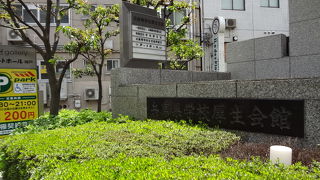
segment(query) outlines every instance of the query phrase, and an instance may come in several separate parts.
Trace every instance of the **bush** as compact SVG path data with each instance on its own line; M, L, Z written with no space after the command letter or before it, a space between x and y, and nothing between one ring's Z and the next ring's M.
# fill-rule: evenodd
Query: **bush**
M162 121L134 121L117 119L104 122L91 122L80 126L63 128L47 131L42 131L36 134L27 134L17 135L5 138L0 144L0 148L4 154L4 177L8 179L27 179L30 177L38 179L51 172L62 164L67 163L84 162L88 163L92 161L112 159L120 154L124 154L129 157L163 157L168 160L189 155L209 155L222 150L239 140L239 137L231 133L218 130L209 130L199 127L194 127L178 123ZM65 124L63 123L53 123L56 124ZM59 115L61 120L63 116ZM73 125L78 123L69 123Z
M94 111L87 109L82 110L79 112L75 110L70 110L64 109L59 112L58 116L52 117L47 112L45 115L41 116L37 119L32 121L30 121L29 125L25 127L16 129L14 133L14 134L27 133L34 133L39 132L45 130L50 130L63 127L74 126L84 124L88 122L95 121L99 122L104 121L112 121L112 113L110 112L100 112L98 113Z
M102 179L130 179L134 180L139 179L284 179L309 179L311 180L320 178L320 163L315 163L310 169L298 164L288 167L281 165L273 165L269 163L263 163L257 159L253 159L252 162L240 161L229 159L223 159L218 156L211 156L207 157L201 156L190 156L176 157L170 160L167 160L162 157L128 157L122 154L115 158L106 160L104 159L97 159L85 161L77 160L73 160L69 162L62 162L57 164L56 168L44 175L43 179Z

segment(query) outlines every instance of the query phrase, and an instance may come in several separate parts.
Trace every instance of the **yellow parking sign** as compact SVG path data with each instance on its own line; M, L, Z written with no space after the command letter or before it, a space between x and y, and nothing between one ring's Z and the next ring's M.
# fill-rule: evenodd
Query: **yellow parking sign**
M18 127L27 125L29 121L34 119L38 117L38 107L37 74L36 70L32 69L0 69L0 136L3 135L10 134L14 129Z

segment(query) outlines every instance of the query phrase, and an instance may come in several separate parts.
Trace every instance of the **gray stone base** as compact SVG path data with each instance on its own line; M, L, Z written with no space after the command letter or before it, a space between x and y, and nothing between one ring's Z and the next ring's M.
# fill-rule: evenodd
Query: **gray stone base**
M150 84L146 81L139 79L140 82L144 82L144 84L131 84L127 82L124 84L112 87L112 103L114 115L123 114L133 116L138 119L147 119L147 97L172 97L195 98L251 98L255 99L304 100L305 104L304 114L305 120L305 134L303 139L299 140L305 144L320 144L320 78L292 79L257 80L218 80L202 82L194 82L184 77L180 76L171 76L171 82L171 83L162 84L160 80L152 80L148 77ZM125 69L119 69L123 74L117 76L117 71L112 77L113 84L120 84L125 81L120 80L122 79L133 78L134 74L133 71L140 74L142 70L130 70L131 73L125 73ZM270 137L271 140L283 138L280 136L261 135L256 133L249 134L247 138L251 141L264 141L264 137ZM173 79L177 77L181 80L174 83ZM204 79L208 79L208 74L206 74ZM188 82L181 82L182 78L186 79L183 80ZM172 74L180 72L169 72ZM201 75L197 75L198 80ZM214 78L218 77L213 74ZM142 78L141 73L140 78ZM152 74L156 73L148 73Z

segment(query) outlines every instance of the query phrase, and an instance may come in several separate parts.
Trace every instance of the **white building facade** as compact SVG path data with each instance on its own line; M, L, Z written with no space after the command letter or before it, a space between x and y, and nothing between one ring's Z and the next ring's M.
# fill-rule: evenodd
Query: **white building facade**
M225 20L224 43L223 44L236 41L240 41L272 35L277 34L282 34L289 35L289 23L288 0L201 0L199 5L201 10L202 37L203 47L205 51L205 55L202 61L202 71L214 71L212 64L214 56L212 29L213 18L219 16L224 18ZM225 47L218 47L222 51L219 53L224 53ZM227 67L222 71L228 71ZM224 61L224 59L220 59L220 61Z

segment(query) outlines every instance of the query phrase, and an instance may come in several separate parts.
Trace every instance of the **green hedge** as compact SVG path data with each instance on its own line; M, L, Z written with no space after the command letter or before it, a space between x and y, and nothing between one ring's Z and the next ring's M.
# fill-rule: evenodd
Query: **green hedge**
M316 164L316 162L312 168L307 168L298 164L289 167L285 167L282 165L274 165L255 160L251 162L240 161L229 159L224 160L218 156L201 157L192 156L176 157L170 160L167 160L161 157L156 157L152 158L146 157L128 157L124 155L121 155L116 158L106 160L104 159L98 159L86 161L75 161L60 163L55 169L44 176L44 179L95 179L99 180L112 179L127 179L131 180L142 179L228 179L232 180L239 179L262 179L260 180L268 179L272 180L277 179L285 180L286 179L295 179L299 180L304 179L308 179L312 180L320 178L320 163Z
M171 159L175 157L182 157L188 155L207 155L215 153L224 149L239 140L239 137L231 133L218 130L209 130L199 127L194 127L178 123L162 121L133 121L127 120L121 121L120 119L106 122L93 122L73 127L61 128L53 130L42 131L34 134L31 133L11 136L4 139L0 144L1 151L5 154L3 155L4 169L4 177L8 179L25 179L32 178L39 179L49 173L58 168L62 163L83 162L89 163L98 159L108 160L118 156L120 154L124 154L129 157L163 157L167 159Z
M219 130L211 130L201 127L166 121L132 121L127 115L116 119L111 119L111 113L105 112L99 113L89 110L80 111L62 110L55 119L46 115L41 117L25 128L18 131L16 135L8 136L0 141L0 170L4 171L3 175L5 179L84 179L320 179L320 163L316 163L310 168L298 164L287 167L265 163L255 159L249 162L230 159L223 159L214 154L227 148L240 139L237 135Z
M101 122L102 121L108 121L110 122L115 120L111 118L113 117L111 112L100 112L98 113L92 110L86 109L79 111L73 110L63 109L59 112L58 116L52 117L47 112L45 115L41 116L37 119L32 121L30 121L29 125L23 128L19 128L15 130L14 134L27 133L34 133L39 132L45 130L50 130L58 128L73 126L84 124L93 121Z

